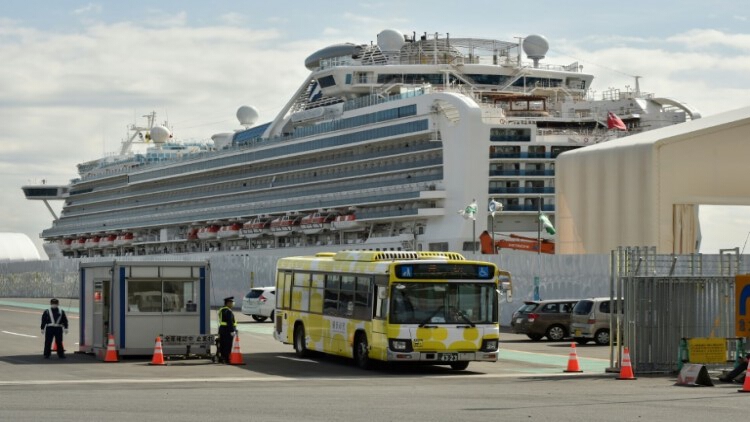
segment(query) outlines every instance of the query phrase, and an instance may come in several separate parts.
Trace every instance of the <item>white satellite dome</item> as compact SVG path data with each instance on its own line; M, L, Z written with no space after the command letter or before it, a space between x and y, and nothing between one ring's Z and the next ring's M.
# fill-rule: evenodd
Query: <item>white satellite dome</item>
M241 125L246 126L252 126L257 120L259 116L259 113L255 107L249 106L241 106L237 111L236 115Z
M155 126L150 129L150 136L153 142L157 144L161 144L166 142L171 136L171 133L169 129L163 126Z
M381 51L386 52L396 52L400 51L405 42L404 35L400 31L392 29L387 29L380 32L377 36L377 44Z
M545 37L541 35L537 35L533 34L526 37L523 42L523 49L527 56L534 61L534 67L537 67L539 60L544 58L549 49L549 43Z

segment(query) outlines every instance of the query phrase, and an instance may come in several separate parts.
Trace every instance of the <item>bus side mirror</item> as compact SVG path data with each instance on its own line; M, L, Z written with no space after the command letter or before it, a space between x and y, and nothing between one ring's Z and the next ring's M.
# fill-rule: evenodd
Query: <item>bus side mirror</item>
M382 288L378 289L378 299L379 299L383 300L387 298L387 291L385 288Z
M512 286L510 282L501 282L499 285L499 289L497 290L499 297L505 297L505 302L509 302L508 303L512 302Z

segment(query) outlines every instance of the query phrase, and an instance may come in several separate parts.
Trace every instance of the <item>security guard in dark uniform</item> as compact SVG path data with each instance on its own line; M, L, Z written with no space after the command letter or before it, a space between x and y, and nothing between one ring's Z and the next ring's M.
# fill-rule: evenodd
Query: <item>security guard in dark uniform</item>
M66 358L63 347L63 330L66 335L68 332L68 321L65 312L58 307L59 303L58 299L54 298L50 300L50 308L43 312L41 320L41 332L45 339L44 348L44 358L49 359L51 352L51 347L53 338L56 343L58 357L62 359Z
M234 297L232 296L224 299L224 306L218 310L219 336L219 353L221 362L228 364L234 337L237 333L236 320L232 311L232 308L234 304Z

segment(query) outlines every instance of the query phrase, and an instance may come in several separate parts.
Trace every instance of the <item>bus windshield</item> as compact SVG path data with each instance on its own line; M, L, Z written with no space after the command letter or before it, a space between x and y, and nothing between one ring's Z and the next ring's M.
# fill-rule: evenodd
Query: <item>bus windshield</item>
M389 323L402 324L417 324L421 326L439 324L466 324L471 325L497 323L498 319L496 290L494 285L489 283L452 282L424 283L397 282L392 285Z

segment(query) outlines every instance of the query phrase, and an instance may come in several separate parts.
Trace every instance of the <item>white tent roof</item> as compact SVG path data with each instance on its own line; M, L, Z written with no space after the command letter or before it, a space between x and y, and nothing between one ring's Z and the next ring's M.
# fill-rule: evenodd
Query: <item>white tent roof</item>
M20 233L0 233L0 262L27 261L40 260L39 251L27 235Z
M750 205L750 185L747 181L747 169L750 162L750 107L736 110L564 153L556 160L556 253L606 253L620 246L656 246L658 253L696 253L700 235L698 220L698 205Z

